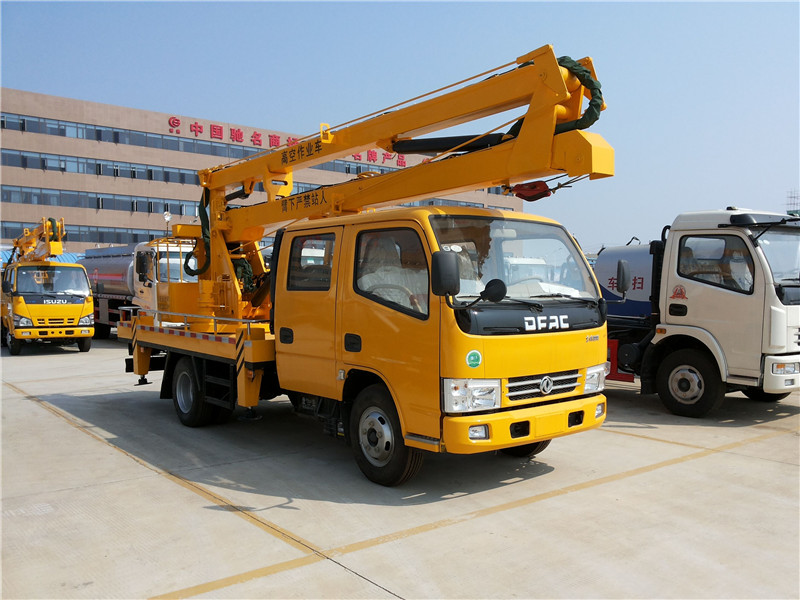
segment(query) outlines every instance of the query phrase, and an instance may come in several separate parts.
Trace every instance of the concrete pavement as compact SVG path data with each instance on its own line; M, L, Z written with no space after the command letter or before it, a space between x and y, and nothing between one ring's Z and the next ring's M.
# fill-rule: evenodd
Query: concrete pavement
M115 340L96 341L88 355L71 348L25 349L20 357L2 353L2 597L6 598L599 598L797 598L800 594L800 444L800 398L797 394L776 404L762 404L733 393L720 410L699 421L669 415L655 396L639 397L630 385L610 383L608 420L602 429L557 440L530 462L501 455L470 456L430 455L417 478L398 488L382 488L364 479L345 444L324 435L317 421L295 415L286 399L261 404L262 420L195 429L180 426L170 401L158 399L159 373L149 375L154 385L135 387L136 377L124 373L125 346Z

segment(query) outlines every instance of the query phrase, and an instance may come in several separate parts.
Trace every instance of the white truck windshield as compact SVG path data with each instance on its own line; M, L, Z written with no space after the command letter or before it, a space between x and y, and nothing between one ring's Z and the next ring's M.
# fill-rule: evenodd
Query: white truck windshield
M800 283L800 228L793 227L791 228L768 228L758 239L758 244L762 249L772 272L774 283L786 285L793 283Z

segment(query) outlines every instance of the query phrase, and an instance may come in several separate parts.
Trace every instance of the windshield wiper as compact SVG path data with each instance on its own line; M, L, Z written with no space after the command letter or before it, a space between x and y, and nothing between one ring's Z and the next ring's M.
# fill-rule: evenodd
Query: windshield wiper
M506 297L502 301L509 301L524 305L529 306L535 309L540 313L544 307L542 303L524 299L520 298Z
M531 298L562 298L580 302L596 307L598 303L596 299L573 296L567 294L557 293L552 293L550 294L546 294L531 296Z

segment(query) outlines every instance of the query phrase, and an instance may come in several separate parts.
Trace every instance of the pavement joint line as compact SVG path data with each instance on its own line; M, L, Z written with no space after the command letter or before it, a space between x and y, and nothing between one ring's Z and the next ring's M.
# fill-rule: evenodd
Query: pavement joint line
M694 444L662 439L646 435L615 430L613 427L602 427L598 429L598 431L636 438L678 446L701 450L705 447Z
M726 452L735 448L785 435L796 435L800 429L772 431L756 437L729 443L713 448L708 448L683 456L560 488L493 507L483 508L457 517L440 520L320 552L317 556L317 560L328 559L343 566L333 558L426 533L486 516L518 508L546 500L651 472L659 469ZM245 572L232 576L164 594L153 598L185 598L208 593L255 579L293 569L317 561L311 560L298 565L298 558ZM353 573L365 579L361 574Z

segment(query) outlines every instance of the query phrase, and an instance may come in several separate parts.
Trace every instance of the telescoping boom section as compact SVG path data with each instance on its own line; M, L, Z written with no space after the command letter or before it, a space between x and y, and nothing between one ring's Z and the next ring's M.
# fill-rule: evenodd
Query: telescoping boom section
M604 418L605 308L597 284L577 244L562 226L547 219L492 209L426 207L364 211L459 192L497 186L528 201L541 198L582 178L595 179L614 175L614 151L601 136L586 131L605 107L591 59L557 58L548 45L498 68L339 126L321 125L320 131L288 146L199 172L203 192L199 225L175 225L167 244L192 246L184 261L185 278L161 277L157 259L136 259L136 278L156 290L154 306L139 305L118 327L118 335L132 344L128 366L145 384L148 371L163 368L161 397L172 397L181 422L195 427L229 414L237 404L252 410L261 400L287 394L298 412L308 412L325 421L327 431L344 438L353 446L357 463L370 480L389 485L402 483L420 467L422 450L464 453L504 450L519 457L541 451L550 439L601 425ZM293 171L378 147L390 153L425 155L425 160L388 173L363 173L348 181L293 194ZM244 207L233 202L264 187L266 201ZM261 241L272 233L276 239L268 262L263 259ZM468 125L488 130L472 135L447 135ZM549 180L568 178L550 189Z

